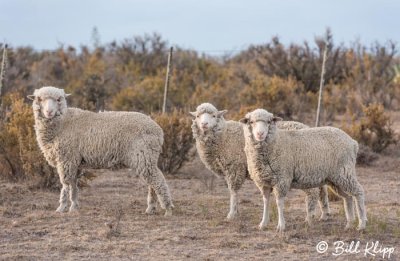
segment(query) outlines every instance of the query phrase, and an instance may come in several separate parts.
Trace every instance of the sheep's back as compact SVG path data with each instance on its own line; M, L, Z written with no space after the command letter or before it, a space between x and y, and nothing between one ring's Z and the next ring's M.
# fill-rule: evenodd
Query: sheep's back
M69 108L65 116L61 130L57 138L60 144L60 149L65 149L65 154L78 152L83 164L94 168L113 167L126 164L130 160L130 157L137 157L137 153L144 153L156 161L161 150L163 141L163 131L150 117L140 113L134 112L107 112L95 113L73 108Z
M357 150L354 149L357 147L357 142L341 130L333 127L320 127L318 128L311 128L292 131L280 131L278 137L277 144L281 144L276 147L276 155L279 155L281 165L286 166L286 170L294 175L293 183L306 184L319 183L326 179L329 175L337 175L340 170L345 166L354 165L356 158ZM305 188L295 184L294 186L298 188Z

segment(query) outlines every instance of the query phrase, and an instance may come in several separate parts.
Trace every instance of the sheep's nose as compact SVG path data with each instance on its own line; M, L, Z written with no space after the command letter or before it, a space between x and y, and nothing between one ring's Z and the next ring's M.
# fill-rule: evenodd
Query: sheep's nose
M258 137L262 137L264 133L263 131L258 131L257 134Z
M52 115L53 114L53 110L46 110L47 115Z
M208 123L207 122L203 122L202 125L202 127L207 127Z

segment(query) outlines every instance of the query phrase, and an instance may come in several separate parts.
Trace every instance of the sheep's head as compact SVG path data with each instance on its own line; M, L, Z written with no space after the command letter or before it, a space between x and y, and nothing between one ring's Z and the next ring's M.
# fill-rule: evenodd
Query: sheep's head
M224 126L225 122L223 115L228 111L226 110L218 111L212 104L208 103L203 103L197 107L195 112L190 112L191 116L194 116L193 123L203 134L209 131L221 130Z
M57 116L64 114L67 108L67 104L66 99L70 94L65 94L64 90L59 88L51 87L44 87L35 90L33 95L28 95L29 99L33 100L33 108L35 116L42 117L47 119L51 119Z
M256 141L264 141L269 136L274 134L276 130L276 122L282 120L281 118L273 116L273 114L263 109L257 109L253 111L246 114L245 118L241 119L240 122L248 126L252 136L253 136Z

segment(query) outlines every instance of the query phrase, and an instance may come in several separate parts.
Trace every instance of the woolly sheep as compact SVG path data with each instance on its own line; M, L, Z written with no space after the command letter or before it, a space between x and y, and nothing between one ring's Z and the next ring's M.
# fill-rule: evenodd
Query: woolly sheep
M169 189L162 173L157 166L158 158L162 148L163 140L163 131L151 118L143 114L135 112L108 112L96 113L75 108L68 108L66 98L70 95L65 93L63 89L52 87L44 87L35 90L33 95L28 96L33 102L33 108L37 141L41 150L49 164L57 169L62 187L60 195L60 204L56 211L64 213L67 209L67 198L69 194L71 205L69 210L73 211L79 209L77 179L82 168L112 168L127 167L138 173L141 178L148 184L148 195L147 200L148 206L146 213L150 214L154 213L157 202L157 198L162 208L166 210L165 215L171 215L173 206Z
M353 197L355 198L359 222L358 229L364 229L367 221L364 200L364 191L356 177L355 166L358 147L358 143L341 130L336 128L330 127L309 128L292 131L288 130L278 130L277 121L281 120L265 110L259 109L249 113L240 121L243 125L245 140L245 150L250 176L263 194L264 204L264 213L263 220L267 223L268 212L265 205L269 203L269 196L272 189L275 195L279 218L277 230L282 233L286 227L283 215L284 200L290 188L310 189L326 184L333 187L335 192L343 197L347 222L346 229L350 228L354 219L353 204Z
M238 214L238 206L237 193L248 176L246 157L244 151L244 142L243 129L240 123L235 121L225 121L223 116L227 111L218 111L211 103L203 103L197 107L196 111L189 113L194 117L192 127L193 135L196 141L197 150L202 161L213 173L225 178L230 192L230 210L226 219L232 219ZM329 207L326 187L320 192L316 189L304 190L307 195L306 199L307 207L307 216L306 221L311 223L311 219L319 195L322 214L321 218L325 220L329 212ZM292 129L307 128L307 126L298 122L282 122L282 127ZM261 222L260 229L266 227Z

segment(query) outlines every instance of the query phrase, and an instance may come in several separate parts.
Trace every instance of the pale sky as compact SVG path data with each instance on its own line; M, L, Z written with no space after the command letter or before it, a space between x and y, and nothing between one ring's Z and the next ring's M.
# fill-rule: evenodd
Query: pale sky
M39 50L56 48L61 43L77 47L81 44L91 44L91 31L96 25L100 35L101 43L108 43L114 40L119 41L137 35L156 32L171 44L206 52L243 49L250 44L258 44L267 42L276 34L284 43L312 41L316 35L323 35L327 26L331 28L336 43L343 42L347 44L358 39L367 45L375 41L383 43L390 39L399 42L400 38L400 0L390 0L241 0L223 1L219 0L77 0L0 0L0 41L6 41L13 46L31 46Z

